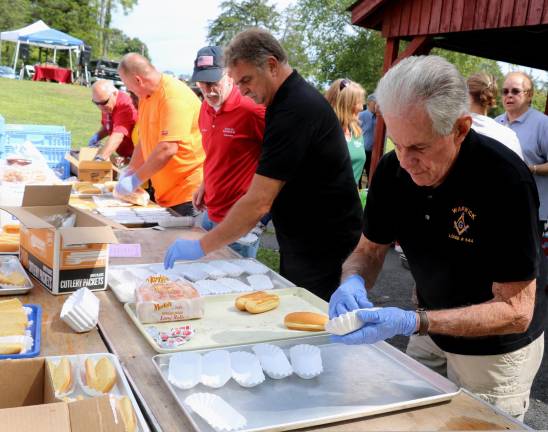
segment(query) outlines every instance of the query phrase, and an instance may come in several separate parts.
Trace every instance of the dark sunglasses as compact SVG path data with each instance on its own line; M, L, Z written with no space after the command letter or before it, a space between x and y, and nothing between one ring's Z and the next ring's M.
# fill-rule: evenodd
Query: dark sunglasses
M342 79L340 83L340 87L339 90L341 91L345 88L350 85L350 81L346 79Z
M509 94L510 93L515 96L523 92L524 93L528 92L528 90L523 90L515 88L510 89L506 88L503 88L502 92L505 96Z
M92 99L92 102L97 106L105 106L109 101L112 95L113 94L109 95L107 99L103 101L99 102Z

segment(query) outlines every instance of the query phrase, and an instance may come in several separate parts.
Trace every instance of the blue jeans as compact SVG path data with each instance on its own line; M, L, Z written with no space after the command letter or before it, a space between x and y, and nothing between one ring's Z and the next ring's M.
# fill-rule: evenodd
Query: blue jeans
M250 245L245 245L234 242L228 246L245 258L256 258L257 252L259 248L260 242L260 238L256 242ZM203 213L202 226L206 231L210 231L218 224L210 220L207 211Z

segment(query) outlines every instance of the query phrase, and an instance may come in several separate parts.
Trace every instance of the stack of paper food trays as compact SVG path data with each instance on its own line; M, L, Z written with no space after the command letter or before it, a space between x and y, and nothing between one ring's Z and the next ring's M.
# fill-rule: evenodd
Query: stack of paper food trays
M253 259L228 259L226 260L217 260L190 262L177 262L173 269L165 270L163 263L113 266L109 267L108 283L118 300L124 303L135 301L134 293L136 288L142 284L147 277L159 274L166 275L172 280L183 280L192 284L202 296L232 293L236 293L292 287L295 285L261 263Z

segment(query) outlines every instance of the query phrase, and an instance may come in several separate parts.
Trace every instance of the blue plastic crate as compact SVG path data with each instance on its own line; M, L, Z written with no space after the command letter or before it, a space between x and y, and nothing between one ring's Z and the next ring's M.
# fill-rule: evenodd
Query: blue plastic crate
M46 134L51 133L65 133L66 131L65 126L57 125L43 125L21 124L5 124L5 131L15 132L32 133Z
M30 358L38 356L40 352L41 338L41 324L42 310L40 305L30 304L23 305L32 309L32 311L28 318L32 323L29 329L34 342L31 350L23 354L18 354L0 355L0 359L13 359Z
M49 132L45 133L35 132L15 131L7 129L6 127L4 135L5 152L27 141L31 142L39 149L46 147L50 148L53 147L64 148L67 152L70 148L71 144L71 136L70 132Z
M70 177L70 163L66 160L62 160L64 161L56 162L48 162L48 166L53 169L54 173L61 179L65 179L69 177Z
M26 126L24 125L6 125L6 129L4 135L0 137L0 158L5 157L9 154L15 152L17 147L27 141L32 142L35 146L43 155L49 167L53 169L60 178L65 179L70 176L70 166L69 162L65 160L65 156L71 147L71 133L66 131L60 132L33 132L17 130L13 130L12 126ZM32 128L39 125L28 125ZM54 126L54 127L64 129L64 127Z

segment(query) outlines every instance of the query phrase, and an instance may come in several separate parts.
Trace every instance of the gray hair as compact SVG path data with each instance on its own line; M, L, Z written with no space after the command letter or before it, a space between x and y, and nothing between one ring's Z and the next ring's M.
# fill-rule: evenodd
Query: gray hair
M233 66L241 60L262 68L269 57L273 57L283 64L287 64L287 55L281 45L274 36L264 29L256 28L250 28L239 33L234 37L226 48L224 54L226 66Z
M441 136L445 136L450 134L457 119L462 115L468 112L468 92L466 82L453 64L438 56L412 56L403 60L389 70L379 82L375 94L382 113L404 114L414 107L419 106L424 108L432 121L432 130Z

